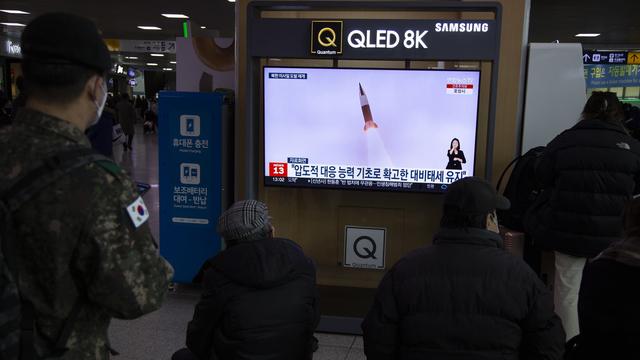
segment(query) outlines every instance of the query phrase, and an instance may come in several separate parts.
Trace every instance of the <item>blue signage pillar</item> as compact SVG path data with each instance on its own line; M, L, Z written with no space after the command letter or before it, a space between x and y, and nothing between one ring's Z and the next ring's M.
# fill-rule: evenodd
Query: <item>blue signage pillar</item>
M222 164L223 108L224 96L217 93L199 93L161 92L159 98L159 179L160 201L160 252L173 266L175 270L174 282L190 283L204 262L221 250L221 241L216 232L216 221L222 209Z

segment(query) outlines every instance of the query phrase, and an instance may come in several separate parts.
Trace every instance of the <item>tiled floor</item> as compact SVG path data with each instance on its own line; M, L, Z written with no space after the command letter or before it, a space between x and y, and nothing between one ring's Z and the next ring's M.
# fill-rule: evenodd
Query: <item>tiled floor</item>
M159 310L136 320L129 321L113 320L109 333L112 347L120 353L116 360L168 360L175 351L183 347L185 343L186 326L192 315L194 306L198 299L199 295L196 289L178 286L177 290L169 295L163 307ZM157 141L154 135L143 136L141 127L138 127L133 152L123 152L121 147L114 149L114 157L131 175L133 179L151 184L153 188L143 197L151 213L150 224L155 237L161 241L158 236L159 225L158 221L159 197L157 185L158 179ZM314 357L315 360L352 360L365 359L362 348L363 344L361 337L328 334L317 334L320 346Z

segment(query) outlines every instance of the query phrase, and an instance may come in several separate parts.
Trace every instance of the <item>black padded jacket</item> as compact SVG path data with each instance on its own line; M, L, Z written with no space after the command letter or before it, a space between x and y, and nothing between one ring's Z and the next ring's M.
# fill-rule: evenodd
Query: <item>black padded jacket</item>
M550 143L537 168L537 175L545 190L545 195L548 199L548 204L541 212L539 219L543 230L536 237L543 247L578 257L594 257L615 241L621 240L623 227L622 215L625 204L637 191L640 178L640 142L628 135L621 126L597 120L584 120L558 136Z
M578 359L640 359L640 349L637 344L640 337L640 309L638 305L640 301L640 287L637 282L640 277L640 267L629 266L612 260L604 259L598 259L592 262L588 262L584 270L579 297L580 347Z
M314 342L313 335L319 319L315 266L298 245L287 239L267 239L260 241L238 244L222 252L207 263L209 269L205 272L202 298L196 307L193 319L189 324L187 334L187 347L201 360L219 359L224 360L298 360L311 359Z
M523 261L502 249L502 240L498 234L478 229L443 229L436 235L433 246L418 249L403 258L386 274L379 287L372 307L363 323L365 353L368 360L470 360L561 359L564 352L565 335L560 321L554 312L552 296L535 274Z

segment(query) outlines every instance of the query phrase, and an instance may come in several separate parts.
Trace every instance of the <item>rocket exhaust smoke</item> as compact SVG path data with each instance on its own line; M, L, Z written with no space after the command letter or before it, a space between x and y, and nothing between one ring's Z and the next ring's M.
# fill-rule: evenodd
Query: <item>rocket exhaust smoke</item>
M364 129L367 145L367 149L368 165L376 167L392 167L392 163L379 132L379 126L374 122L368 99L366 93L365 93L361 84L359 84L360 101L365 124Z

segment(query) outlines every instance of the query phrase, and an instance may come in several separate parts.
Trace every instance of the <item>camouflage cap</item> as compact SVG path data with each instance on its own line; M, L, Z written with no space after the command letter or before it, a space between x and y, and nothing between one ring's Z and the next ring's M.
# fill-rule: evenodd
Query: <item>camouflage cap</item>
M269 217L267 204L254 200L243 200L235 203L218 218L217 231L226 241L242 242L246 242L259 240L265 237L271 227L271 218Z

